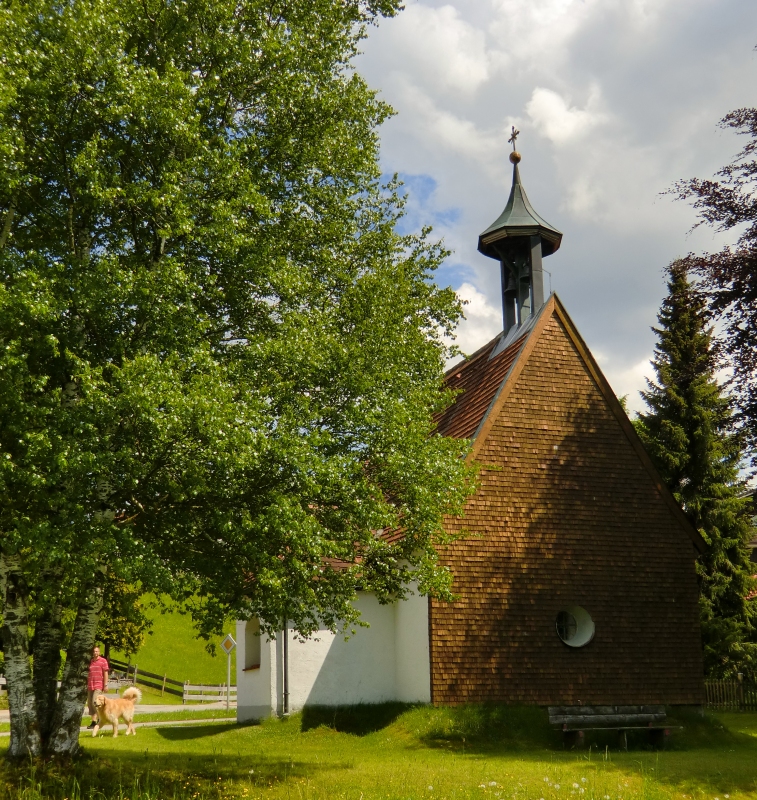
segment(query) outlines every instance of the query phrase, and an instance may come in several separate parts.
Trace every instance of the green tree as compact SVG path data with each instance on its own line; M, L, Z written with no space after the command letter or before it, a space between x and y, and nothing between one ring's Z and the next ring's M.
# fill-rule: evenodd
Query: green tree
M145 637L150 631L153 622L145 614L145 601L143 592L140 586L133 586L117 579L111 579L106 585L103 594L103 605L96 634L96 640L103 643L104 648L103 653L106 659L110 659L110 650L114 649L129 656L137 652L144 643Z
M733 676L738 671L757 673L757 615L747 596L753 587L747 544L753 534L750 515L750 500L744 497L744 482L738 477L744 454L744 434L735 428L732 400L714 377L720 363L709 322L706 299L696 285L689 281L686 264L679 260L668 267L668 292L658 316L659 328L654 329L658 337L653 364L657 381L648 381L648 390L641 393L649 411L639 414L635 426L660 473L707 544L707 551L698 558L697 567L700 589L700 607L706 673L711 677Z
M10 756L76 753L89 657L103 608L103 587L116 580L188 602L202 636L218 630L229 614L258 616L269 633L286 617L305 635L322 623L334 629L358 622L351 600L361 585L385 601L403 594L413 579L424 593L448 595L449 575L437 565L434 545L444 540L443 516L459 510L471 486L462 443L433 435L433 416L450 398L441 390L445 343L461 312L456 297L429 280L446 252L422 236L399 236L395 227L404 203L397 184L380 185L376 128L390 112L349 65L367 25L398 10L398 0L109 0L8 0L0 5L0 583L11 724ZM62 647L67 651L60 694L54 692ZM402 526L402 540L385 540L377 532ZM61 620L75 616L70 635Z

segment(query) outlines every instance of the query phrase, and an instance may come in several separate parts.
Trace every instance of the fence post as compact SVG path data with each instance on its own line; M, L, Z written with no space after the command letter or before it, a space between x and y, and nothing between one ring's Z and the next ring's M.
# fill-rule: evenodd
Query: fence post
M161 697L164 696L166 681L166 674L164 674L162 685L161 693Z
M137 684L137 682L138 668L136 663L134 666L134 679L133 677L135 687Z
M186 688L189 682L190 681L186 680L183 688L182 703L186 705L187 688Z

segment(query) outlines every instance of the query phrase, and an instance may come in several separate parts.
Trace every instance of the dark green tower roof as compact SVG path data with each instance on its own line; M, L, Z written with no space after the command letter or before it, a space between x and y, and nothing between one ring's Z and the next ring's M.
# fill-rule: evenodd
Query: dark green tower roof
M498 260L502 258L501 252L508 238L540 235L542 243L542 254L547 257L559 248L563 234L547 222L536 213L528 199L520 179L518 164L516 161L513 170L513 181L510 195L506 207L498 218L479 236L478 249L482 254ZM513 152L511 159L515 156L520 160L519 154Z

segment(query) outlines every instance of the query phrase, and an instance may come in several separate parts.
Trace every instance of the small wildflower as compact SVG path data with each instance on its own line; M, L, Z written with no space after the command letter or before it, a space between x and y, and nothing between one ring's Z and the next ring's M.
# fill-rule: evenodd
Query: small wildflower
M724 796L725 800L729 800L730 795L728 794L724 794Z
M559 790L560 788L560 784L556 784L558 783L554 784L554 788L555 790Z
M582 783L586 783L587 781L588 780L584 777L582 777L581 780Z
M579 788L579 784L577 783L573 783L572 785L574 789L578 789Z
M430 785L427 787L428 791L433 791L433 787L434 786Z
M548 777L544 777L543 780L548 783L549 782L549 778Z
M496 787L497 785L498 784L494 781L490 781L488 785L491 787Z

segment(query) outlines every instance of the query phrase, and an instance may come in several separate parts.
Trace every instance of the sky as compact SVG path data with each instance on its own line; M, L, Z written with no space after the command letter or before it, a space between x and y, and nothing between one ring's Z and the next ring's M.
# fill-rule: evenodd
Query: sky
M437 282L452 286L467 303L456 343L469 354L502 330L498 263L476 252L478 234L494 221L506 204L512 182L508 138L512 124L520 130L521 179L536 212L564 233L560 250L544 260L546 287L557 292L617 394L627 396L632 411L644 407L638 395L651 371L656 315L665 293L664 266L688 252L716 251L735 237L700 225L691 206L665 193L678 179L710 177L739 152L744 140L717 124L730 109L757 105L757 1L745 0L406 0L405 11L371 29L355 66L397 113L381 130L383 171L403 178L409 195L407 225L414 230L428 223L453 253L437 274Z

